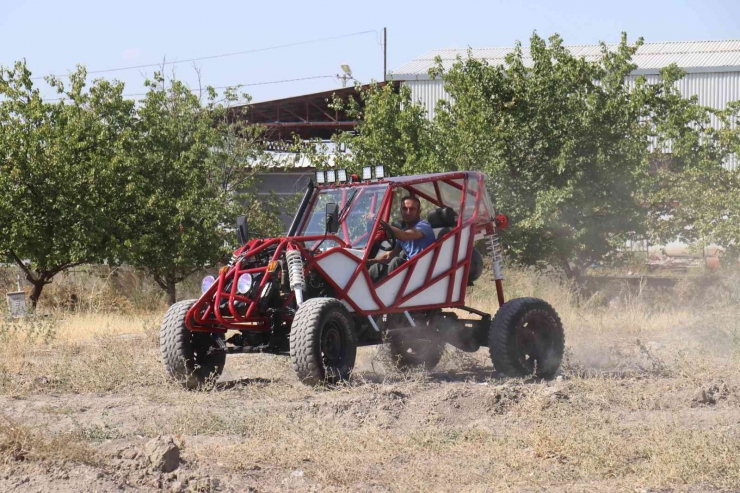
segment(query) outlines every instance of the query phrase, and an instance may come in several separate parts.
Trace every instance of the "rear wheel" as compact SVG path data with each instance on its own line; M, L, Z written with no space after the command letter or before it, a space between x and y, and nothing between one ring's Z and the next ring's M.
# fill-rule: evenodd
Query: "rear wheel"
M160 332L160 348L167 373L185 387L189 389L198 388L210 379L214 381L221 375L225 364L226 354L222 352L209 352L210 349L217 346L216 338L222 335L190 331L185 324L186 314L196 300L184 300L170 306L161 325Z
M392 359L397 366L402 369L422 367L427 370L433 369L440 361L445 349L445 343L442 336L433 328L434 316L430 315L423 318L417 317L422 320L415 319L416 326L426 326L425 331L420 335L418 331L411 328L407 331L399 330L392 331L389 336L389 349ZM403 315L393 316L397 321L394 325L398 326L408 322Z
M544 300L533 298L518 298L509 301L499 308L491 324L488 338L490 355L496 370L504 375L520 377L534 375L546 378L552 377L559 368L564 353L564 333L562 324L555 310Z
M290 337L290 352L294 370L301 381L308 385L316 385L322 383L333 383L348 379L354 366L357 348L353 320L344 305L334 298L314 298L304 302L298 310L293 321Z

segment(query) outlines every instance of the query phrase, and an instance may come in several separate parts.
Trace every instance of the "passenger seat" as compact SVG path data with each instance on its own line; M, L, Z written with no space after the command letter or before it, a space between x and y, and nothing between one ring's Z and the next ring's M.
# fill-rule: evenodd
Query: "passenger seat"
M451 229L457 226L457 215L451 207L441 207L432 210L427 213L427 220L432 227L435 235L435 239L438 239L451 231Z

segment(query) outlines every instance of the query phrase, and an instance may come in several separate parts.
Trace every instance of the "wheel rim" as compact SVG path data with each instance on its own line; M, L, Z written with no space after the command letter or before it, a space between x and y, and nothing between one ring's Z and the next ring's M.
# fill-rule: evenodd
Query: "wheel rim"
M553 329L551 325L549 317L543 313L530 313L521 320L517 329L517 350L520 363L531 373L535 372L540 373L546 368L547 362L550 358L553 350L554 340L552 333Z
M337 321L329 321L323 328L321 340L321 353L324 366L327 370L330 370L341 367L344 359L344 340L341 328Z
M435 341L428 339L423 339L415 339L411 341L403 341L402 346L408 354L420 359L424 359L431 354L432 354L436 347Z
M426 364L428 360L434 358L440 350L440 346L439 337L434 334L434 318L440 310L426 313L423 318L416 319L415 322L420 326L426 326L429 332L416 337L408 337L402 332L394 334L396 342L404 355L397 355L397 358L406 358L413 364ZM405 324L406 318L400 315L393 323L400 325Z
M199 366L203 366L208 364L210 359L209 350L215 345L214 336L192 333L191 336L191 344L193 348L194 363Z

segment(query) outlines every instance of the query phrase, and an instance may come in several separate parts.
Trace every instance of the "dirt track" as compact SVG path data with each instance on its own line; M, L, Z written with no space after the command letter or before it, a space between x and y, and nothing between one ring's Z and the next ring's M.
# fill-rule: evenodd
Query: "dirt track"
M724 491L738 487L739 393L737 376L714 371L708 379L661 367L660 343L652 344L659 350L621 348L622 369L586 371L572 360L566 365L564 377L550 382L495 379L484 350L472 356L450 351L439 370L429 373L384 373L383 360L372 347L361 350L358 370L352 384L334 389L310 389L297 382L286 358L263 355L233 356L227 362L227 371L215 389L207 392L185 392L157 378L108 391L74 393L53 391L54 381L34 381L35 391L0 397L5 416L35 434L27 446L28 459L8 462L0 474L0 491L117 491L121 489L184 491L464 491ZM142 453L145 442L160 435L173 435L181 448L181 467L170 474L152 471ZM45 451L35 442L61 436L69 439L63 450ZM149 362L156 365L156 349L146 337L128 342L148 346ZM79 446L85 450L70 457L69 449Z

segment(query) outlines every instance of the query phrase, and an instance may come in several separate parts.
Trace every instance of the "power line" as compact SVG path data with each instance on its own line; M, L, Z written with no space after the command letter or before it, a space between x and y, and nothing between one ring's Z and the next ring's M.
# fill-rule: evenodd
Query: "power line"
M297 46L317 43L362 35L372 33L378 34L376 30L368 30L364 31L341 35L285 44L242 51L199 57L176 61L114 68L91 71L86 72L88 75L101 73L122 71L146 68L158 67L198 61L228 57L259 52L274 50ZM36 80L43 79L45 76L33 77L32 80ZM55 77L68 77L67 73L64 75L55 75Z
M310 80L328 78L336 78L336 75L321 75L317 76L303 77L301 78L285 79L273 81L268 81L248 83L232 85L213 87L213 89L221 89L232 88L237 89L244 87L267 85L292 82ZM122 97L139 97L144 96L148 93L133 93L129 94L123 94ZM63 98L56 98L44 99L45 102L58 101L68 98L61 97ZM201 89L191 89L191 92L199 91ZM204 89L208 87L207 85Z

